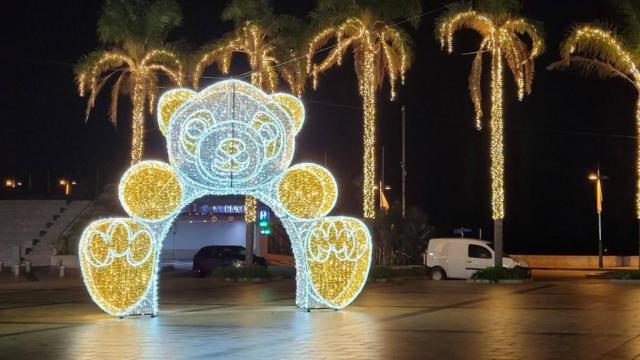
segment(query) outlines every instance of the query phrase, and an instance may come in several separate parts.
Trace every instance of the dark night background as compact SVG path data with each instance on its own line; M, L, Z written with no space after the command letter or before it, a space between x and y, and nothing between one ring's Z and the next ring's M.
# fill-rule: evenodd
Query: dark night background
M635 134L634 113L636 94L633 87L621 80L589 80L570 72L551 72L544 69L558 58L558 44L572 23L599 20L616 21L606 1L586 0L577 1L525 0L523 15L544 22L548 51L537 60L533 94L518 103L511 75L505 75L506 202L505 247L509 253L596 254L597 233L593 185L586 177L600 161L602 172L611 178L604 183L605 211L603 215L604 243L609 253L624 254L638 253L637 226L635 219ZM62 189L53 184L47 196L47 172L52 180L69 176L80 182L75 196L91 197L95 192L97 171L100 183L116 181L129 164L130 105L124 97L120 103L120 117L117 131L107 120L109 89L101 93L87 124L84 118L86 99L79 98L73 80L72 65L84 54L97 47L96 24L102 1L24 1L0 3L3 15L0 93L1 134L0 139L0 177L15 177L27 184L30 175L34 194L12 194L2 188L2 198L60 196ZM470 30L457 34L454 55L443 53L434 37L433 22L447 1L425 1L421 26L417 31L409 29L414 41L415 61L395 103L389 102L387 83L378 93L378 149L386 148L386 180L393 188L388 194L392 202L400 199L401 104L407 105L408 204L423 207L440 235L450 235L454 227L484 228L484 237L491 236L488 160L488 128L480 132L474 130L472 105L466 88L472 57L461 53L476 51L480 38ZM309 88L303 96L307 109L306 124L297 140L296 162L311 161L323 164L326 151L327 165L339 181L341 194L335 211L359 216L359 191L355 185L362 166L361 104L351 58L320 77L318 91ZM184 15L182 27L171 34L169 41L184 39L196 47L232 29L232 23L222 23L219 17L225 1L180 1ZM166 159L163 139L152 116L148 117L145 157ZM304 16L314 5L312 1L275 1L276 11ZM233 72L239 74L249 70L244 57L234 58ZM212 65L205 75L220 76Z

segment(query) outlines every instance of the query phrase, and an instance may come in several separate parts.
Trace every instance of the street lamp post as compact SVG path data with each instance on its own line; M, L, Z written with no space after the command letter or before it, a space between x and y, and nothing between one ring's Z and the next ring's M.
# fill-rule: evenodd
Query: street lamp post
M72 186L74 186L77 184L76 181L71 180L67 179L60 179L59 181L59 185L63 187L65 192L65 196L67 196L71 193L72 189Z
M589 180L593 181L595 185L595 189L596 209L598 221L598 259L599 267L601 270L604 268L603 263L603 251L602 232L602 228L601 215L603 210L602 205L603 197L601 180L609 178L600 174L599 163L598 165L596 173L593 173L588 176Z

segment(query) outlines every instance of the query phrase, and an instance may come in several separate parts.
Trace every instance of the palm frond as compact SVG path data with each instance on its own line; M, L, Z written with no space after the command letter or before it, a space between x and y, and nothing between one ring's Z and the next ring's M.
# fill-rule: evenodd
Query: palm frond
M622 29L621 34L629 45L631 47L637 50L640 49L640 2L633 0L610 0L609 2L614 10L614 14L617 19L617 23L622 24Z
M455 32L461 29L469 29L478 32L483 38L491 34L497 28L492 20L486 16L471 9L468 3L464 2L460 2L449 5L446 12L436 19L436 36L441 42L442 47L447 47L447 51L453 52L453 36Z
M232 0L224 9L220 18L225 21L233 21L236 27L239 27L247 21L255 21L263 24L267 24L273 19L273 8L268 0Z
M98 22L97 28L100 41L104 44L129 44L128 48L132 48L131 44L138 44L138 47L146 45L155 46L163 42L170 31L181 24L182 14L180 7L175 0L107 0L102 9Z
M123 71L118 77L112 88L111 95L111 99L109 115L111 122L117 127L118 107L118 101L120 94L122 86L123 79L128 75L128 71Z
M586 58L591 58L610 65L628 77L639 81L638 70L633 59L624 42L613 32L607 29L591 25L577 25L572 30L569 35L561 45L561 58L566 61L575 56L582 56Z
M576 70L581 76L592 77L602 79L606 79L620 77L630 82L640 91L637 84L625 74L610 64L603 62L599 60L580 56L570 56L568 59L555 62L547 67L548 70Z
M535 58L544 52L545 48L544 35L543 27L542 23L534 20L523 18L517 18L515 19L510 19L503 24L503 28L519 35L524 35L529 37L532 44L532 48L530 52L531 57Z

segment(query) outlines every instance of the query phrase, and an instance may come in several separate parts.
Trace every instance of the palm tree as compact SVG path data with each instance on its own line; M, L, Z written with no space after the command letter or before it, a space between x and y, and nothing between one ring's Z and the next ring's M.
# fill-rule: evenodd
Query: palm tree
M131 164L141 161L143 152L145 111L153 112L158 90L158 73L163 73L176 85L181 86L183 81L183 70L182 63L177 55L168 49L165 42L169 32L181 24L182 14L179 5L173 0L107 0L98 21L97 31L101 43L107 48L94 51L83 57L75 67L76 80L81 97L88 91L89 95L86 114L87 120L98 94L114 75L116 79L112 86L110 117L115 126L117 121L118 99L121 94L129 94L133 106Z
M233 21L235 25L235 30L225 35L222 39L214 41L204 46L198 56L192 78L193 86L197 88L206 67L216 62L223 75L229 73L233 53L242 53L248 58L250 69L249 75L253 84L268 92L275 92L278 83L277 54L286 54L287 63L292 63L296 61L288 61L291 54L295 53L295 44L290 44L289 41L298 40L297 36L291 34L295 32L303 32L302 22L298 19L288 15L275 15L269 0L232 0L222 13L222 19L226 21ZM306 81L306 76L302 80L289 82L290 77L285 77L293 92L297 94L302 92L292 90L301 88L300 82Z
M640 92L640 30L640 4L636 1L619 0L611 2L619 16L623 31L618 33L607 26L596 24L575 25L561 45L561 61L552 64L548 69L566 69L570 67L579 70L583 75L601 78L621 78L626 80ZM637 160L636 165L637 180L636 185L636 217L640 224L640 160ZM636 102L635 120L637 132L640 136L640 96ZM640 159L640 140L636 145L637 159Z
M475 110L475 124L477 129L481 129L482 111L481 81L483 56L485 52L491 55L491 88L490 137L492 218L494 222L495 267L502 268L502 240L504 212L504 177L503 82L503 68L505 63L515 79L518 91L518 99L522 100L525 94L530 94L534 72L534 59L543 51L544 43L540 34L541 26L528 19L519 16L520 4L519 0L478 0L472 3L464 2L453 3L436 21L436 31L442 45L450 54L453 50L453 35L457 30L468 29L478 32L482 38L479 49L473 61L469 82L469 90ZM529 37L531 46L525 41L524 37Z
M363 100L364 163L363 180L363 214L366 219L375 218L375 189L376 91L383 84L385 77L389 78L392 101L396 94L396 83L399 78L404 83L405 73L411 63L410 44L407 34L399 28L393 26L392 21L400 19L410 19L412 26L417 27L422 7L420 0L365 0L361 1L349 0L318 0L314 16L318 22L324 29L318 32L309 44L307 54L307 71L312 75L314 90L317 85L317 78L320 73L335 65L340 65L346 51L352 48L354 57L355 72L358 80L359 93ZM313 64L313 55L326 45L330 41L335 41L335 45L330 50L325 58L317 64Z

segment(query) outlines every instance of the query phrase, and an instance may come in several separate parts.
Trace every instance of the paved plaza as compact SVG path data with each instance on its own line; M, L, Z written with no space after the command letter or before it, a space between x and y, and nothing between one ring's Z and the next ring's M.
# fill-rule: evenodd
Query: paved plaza
M79 279L73 278L58 281L0 282L0 357L9 359L84 358L107 359L139 358L160 359L258 358L277 359L340 359L345 358L388 359L631 359L640 354L640 285L612 284L603 280L593 280L567 273L537 272L537 281L516 285L468 284L462 281L439 282L416 279L369 284L353 305L342 311L318 310L307 313L297 310L294 305L294 281L276 280L262 283L228 282L194 278L187 274L164 275L161 281L160 313L158 317L133 317L118 319L102 313L91 301Z

